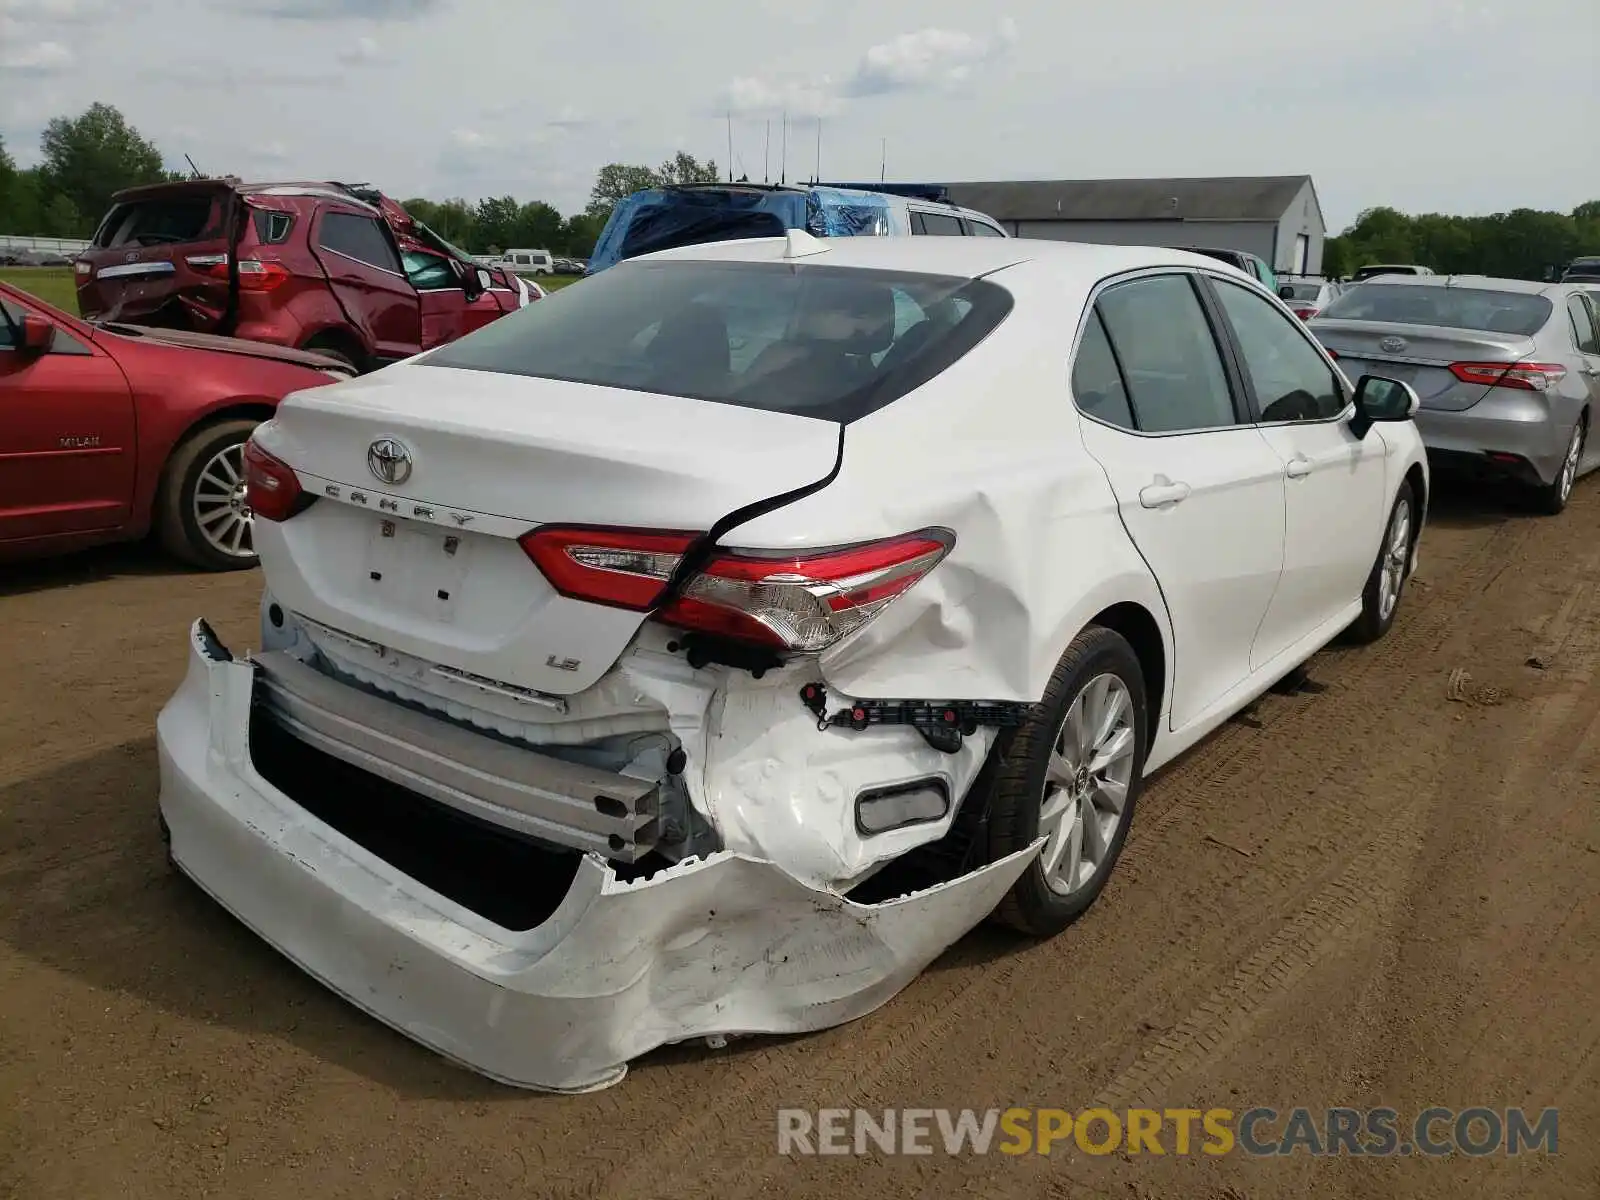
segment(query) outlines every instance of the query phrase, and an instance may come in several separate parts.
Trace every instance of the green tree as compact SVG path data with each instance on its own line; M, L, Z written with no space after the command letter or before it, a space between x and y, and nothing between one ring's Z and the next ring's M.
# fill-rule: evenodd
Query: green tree
M518 211L514 228L517 238L516 245L553 250L559 245L563 229L563 219L559 211L543 201L532 201L522 206Z
M518 244L516 240L518 220L521 209L514 197L508 196L481 199L477 207L475 217L476 235L480 243L488 247L491 252L504 250Z
M693 156L679 150L672 159L663 163L656 173L659 184L715 183L721 181L714 160L700 163Z
M58 192L50 198L43 211L41 235L49 237L72 238L83 237L93 230L86 229L86 222L74 203L66 194Z
M118 109L98 101L77 117L56 117L49 122L41 139L43 158L39 176L44 191L52 197L63 194L86 221L98 220L110 205L111 196L120 189L167 179L159 150L128 124Z
M586 211L589 215L597 217L602 227L617 202L634 192L656 187L661 181L657 171L645 166L611 163L601 168L597 175Z
M586 212L569 217L564 224L561 242L562 253L587 259L592 253L604 222L593 215Z

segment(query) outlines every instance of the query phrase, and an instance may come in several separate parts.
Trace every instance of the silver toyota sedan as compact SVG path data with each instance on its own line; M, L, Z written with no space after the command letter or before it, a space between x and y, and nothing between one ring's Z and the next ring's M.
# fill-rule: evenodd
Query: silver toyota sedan
M1419 394L1421 407L1414 418L1436 470L1462 469L1505 477L1524 486L1540 510L1553 514L1564 510L1576 479L1600 465L1600 444L1590 445L1593 412L1600 408L1600 297L1578 284L1461 276L1384 276L1351 287L1308 322L1308 328L1333 355L1351 380L1370 373L1406 381Z

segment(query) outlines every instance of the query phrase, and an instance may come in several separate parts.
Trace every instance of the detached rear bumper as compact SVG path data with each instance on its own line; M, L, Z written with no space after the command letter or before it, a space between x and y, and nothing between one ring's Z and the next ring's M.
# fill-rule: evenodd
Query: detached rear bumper
M186 678L158 718L162 810L177 866L242 922L325 985L403 1034L479 1072L511 1085L551 1091L590 1090L620 1081L630 1059L663 1044L709 1034L802 1032L836 1025L869 1013L905 987L934 957L989 913L1039 850L1035 845L952 882L879 905L862 905L802 884L769 862L725 852L679 865L632 884L620 881L598 855L585 855L559 908L543 923L522 933L502 928L410 878L307 811L256 773L249 752L250 713L258 667L230 659L201 621L195 623Z

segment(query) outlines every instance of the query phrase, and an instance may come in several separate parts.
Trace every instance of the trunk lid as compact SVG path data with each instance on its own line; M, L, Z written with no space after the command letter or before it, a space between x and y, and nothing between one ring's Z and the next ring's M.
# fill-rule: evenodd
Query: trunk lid
M203 271L208 264L227 261L239 209L234 183L228 180L198 180L138 188L119 193L96 231L91 247L77 257L76 278L80 312L87 318L174 326L207 332L217 329L228 309L229 285Z
M1442 411L1465 411L1481 401L1491 389L1488 385L1463 382L1449 370L1451 364L1461 362L1515 363L1535 354L1534 338L1515 334L1407 324L1318 317L1307 324L1318 341L1335 354L1340 365L1353 384L1364 374L1381 375L1408 383L1417 391L1422 407Z
M702 532L733 510L820 482L836 465L841 426L814 418L620 389L449 368L403 365L290 397L256 436L263 448L292 466L317 503L284 523L261 522L256 541L270 588L288 608L336 630L426 659L449 672L552 695L572 695L597 681L624 651L647 614L562 597L518 545L517 538L540 524L619 526ZM387 482L378 442L391 454L403 449L410 467Z

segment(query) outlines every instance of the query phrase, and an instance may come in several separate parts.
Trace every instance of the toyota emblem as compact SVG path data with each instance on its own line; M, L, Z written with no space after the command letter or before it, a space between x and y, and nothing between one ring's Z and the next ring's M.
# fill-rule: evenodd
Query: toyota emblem
M124 263L131 264L137 262L141 254L137 251L132 251L125 254L124 259Z
M413 464L411 453L404 444L393 438L381 438L371 443L367 456L368 469L374 477L387 484L403 484L410 476Z
M1385 336L1379 343L1379 348L1386 353L1398 353L1406 349L1407 343L1403 338L1396 336Z

